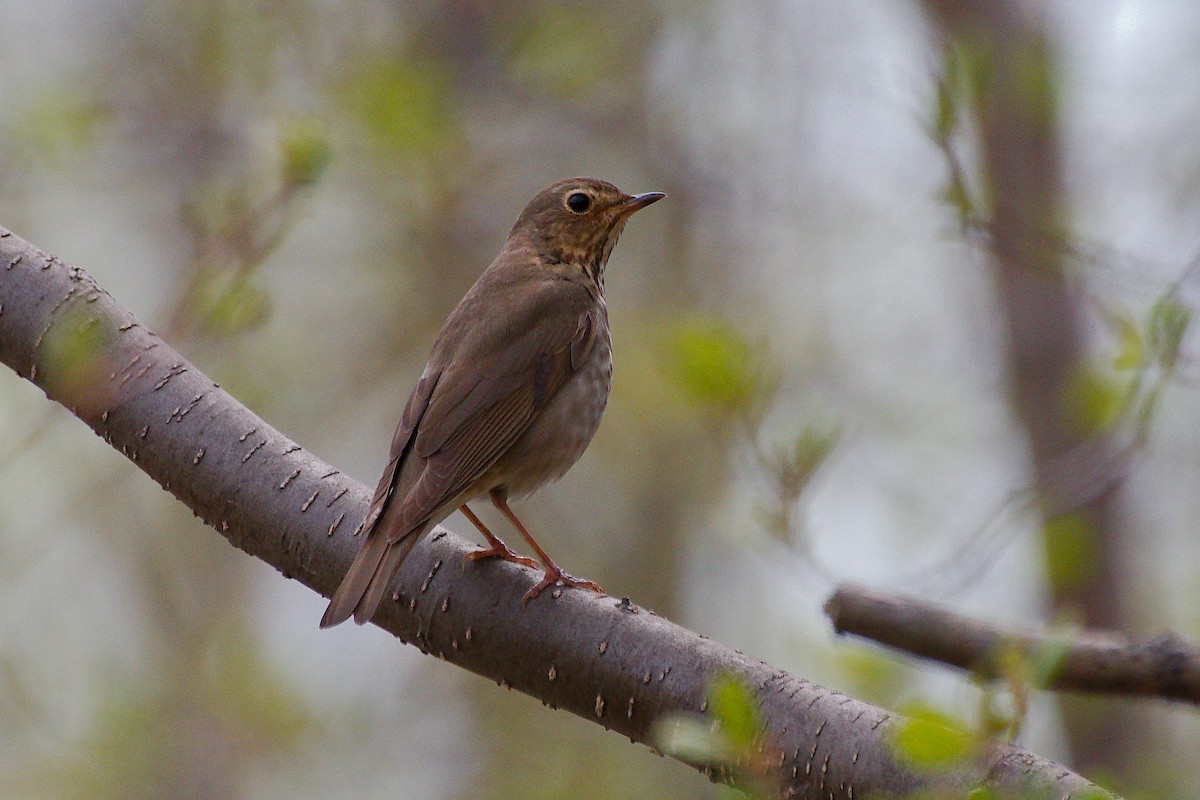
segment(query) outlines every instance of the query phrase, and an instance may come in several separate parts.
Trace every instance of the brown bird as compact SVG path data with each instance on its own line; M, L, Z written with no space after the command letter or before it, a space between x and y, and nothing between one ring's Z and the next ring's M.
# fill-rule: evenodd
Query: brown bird
M555 583L601 591L597 584L565 574L537 543L506 503L510 497L525 497L565 474L579 459L597 430L611 386L611 341L603 289L604 267L626 222L634 212L666 196L657 192L628 196L609 183L591 178L575 178L557 182L538 193L521 212L501 251L452 312L436 338L429 361L407 403L391 444L390 456L363 523L364 542L320 621L323 629L352 617L361 625L375 614L404 558L427 532L460 507L491 546L468 555L466 560L497 557L534 567L535 561L515 554L471 512L466 503L485 494L534 549L544 571L542 580L525 594L522 605Z

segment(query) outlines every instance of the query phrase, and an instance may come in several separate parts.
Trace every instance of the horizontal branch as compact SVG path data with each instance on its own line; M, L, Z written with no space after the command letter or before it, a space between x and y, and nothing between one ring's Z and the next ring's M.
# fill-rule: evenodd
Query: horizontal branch
M520 598L538 576L525 568L498 561L459 567L471 545L440 528L403 564L391 602L385 602L373 623L426 652L653 747L651 725L669 712L702 712L711 680L730 674L755 693L764 726L763 740L779 758L771 766L785 797L847 798L904 794L945 784L960 792L981 782L1015 794L1032 783L1047 797L1079 797L1096 787L1053 762L1006 745L997 745L986 758L936 776L912 773L895 762L890 744L900 718L730 650L626 601L579 591L553 592L521 609ZM328 597L357 550L356 528L370 499L366 488L301 448L249 411L123 309L80 268L66 265L0 228L0 360L41 387L236 546ZM718 779L727 773L711 764L699 766Z
M1171 634L1140 640L1113 633L1089 632L1062 634L1031 631L971 618L916 598L886 594L851 584L840 586L824 607L838 633L860 636L929 660L972 671L989 679L1004 675L1004 660L1015 653L1028 661L1046 665L1041 688L1111 694L1153 696L1200 704L1200 650Z

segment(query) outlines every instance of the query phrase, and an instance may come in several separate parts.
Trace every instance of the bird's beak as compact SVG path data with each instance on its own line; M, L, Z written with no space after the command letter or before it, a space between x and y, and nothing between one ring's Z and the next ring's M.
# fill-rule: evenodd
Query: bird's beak
M661 192L649 192L628 197L624 202L622 211L626 214L630 214L647 206L667 196Z

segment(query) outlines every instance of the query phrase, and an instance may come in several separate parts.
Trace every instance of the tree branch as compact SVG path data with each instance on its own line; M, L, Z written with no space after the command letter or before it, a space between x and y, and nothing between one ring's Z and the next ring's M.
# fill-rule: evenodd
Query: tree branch
M421 650L649 745L651 724L667 712L703 711L708 684L717 674L731 674L751 690L760 705L764 740L780 757L774 767L784 797L848 798L905 793L947 786L960 793L979 782L1018 794L1033 783L1048 797L1110 796L1053 762L1004 744L991 748L985 758L939 775L915 774L895 762L889 742L901 718L746 657L623 600L576 591L548 594L521 611L520 598L537 576L523 568L499 561L459 568L470 544L440 529L407 559L397 580L394 602L386 602L372 622ZM123 309L80 268L66 265L0 228L0 359L66 407L236 546L328 597L357 551L356 527L370 498L367 489L298 446L249 411ZM724 765L696 764L716 780L730 777Z
M916 598L884 594L855 584L841 585L824 607L838 634L854 634L924 658L978 673L989 679L1001 676L1002 667L996 660L1013 651L1027 658L1048 657L1052 663L1043 688L1112 694L1154 696L1200 704L1200 651L1172 633L1149 639L1136 639L1120 634L1093 631L1063 635L1031 631L974 619Z

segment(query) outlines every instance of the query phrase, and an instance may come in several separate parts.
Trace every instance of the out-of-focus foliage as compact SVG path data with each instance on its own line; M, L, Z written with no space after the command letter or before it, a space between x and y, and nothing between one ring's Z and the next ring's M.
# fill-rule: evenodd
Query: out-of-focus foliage
M1033 693L1046 688L1066 657L1072 640L1071 635L1063 635L1061 639L1051 641L1043 647L1029 651L1012 642L1001 642L988 657L987 676L981 676L980 708L979 713L981 732L990 738L1011 741L1016 740L1029 712L1030 699Z
M928 136L945 155L949 170L941 195L943 201L953 209L963 230L967 230L980 215L977 189L973 190L965 165L961 162L957 142L966 123L963 109L969 106L970 98L978 93L978 86L982 83L984 70L980 53L965 43L960 42L944 50L942 67L935 88L933 113L928 124Z
M819 470L833 451L840 436L840 429L835 426L809 422L791 441L773 445L761 445L761 435L756 431L752 432L750 445L761 477L768 487L765 498L756 507L756 517L761 520L765 531L786 545L797 546L796 536L804 526L797 521L802 512L797 506ZM807 548L799 547L800 552L805 552Z
M841 688L852 695L886 707L892 706L907 692L911 690L916 676L913 669L890 654L873 647L846 645L838 648L835 653L839 673L844 676Z
M629 62L634 55L623 40L620 31L612 26L610 15L596 6L576 5L551 5L539 14L526 16L513 21L502 44L508 73L515 81L568 100L581 101L603 89L610 89L614 77L628 73Z
M85 150L93 144L99 129L112 118L110 111L103 106L98 98L90 97L77 86L58 85L48 87L39 92L24 106L18 109L20 123L12 123L1 129L13 145L18 157L36 159L53 167L62 167L68 158Z
M894 754L900 762L917 771L924 772L938 772L947 771L962 764L973 756L978 745L974 735L952 717L941 711L923 704L911 704L901 709L905 716L896 724L891 739Z
M761 359L754 354L750 345L739 331L730 324L717 318L697 318L678 323L670 338L671 358L671 373L684 396L703 407L722 413L745 412L759 396L763 387Z
M1139 367L1144 363L1145 355L1145 344L1141 330L1132 316L1115 310L1106 316L1106 320L1113 332L1116 343L1115 354L1112 359L1112 367L1119 371L1133 370Z
M667 716L656 721L651 737L662 751L690 762L729 769L736 783L752 796L764 798L778 794L778 787L772 787L768 777L778 764L778 751L763 739L763 725L754 695L750 689L731 675L718 675L711 680L704 715L681 713Z
M1110 371L1104 364L1089 363L1078 367L1073 373L1066 400L1070 419L1085 433L1093 434L1108 431L1120 420L1129 403L1133 383L1130 377Z
M1068 589L1093 573L1096 567L1094 552L1093 534L1085 516L1079 513L1066 513L1046 521L1044 537L1047 548L1046 558L1047 578L1052 584Z
M194 253L186 275L187 280L170 313L172 323L169 333L201 335L218 338L246 332L265 324L271 313L271 299L254 275L288 233L303 191L315 185L328 166L333 154L328 137L311 119L292 118L281 123L276 145L278 153L275 174L268 180L225 185L217 181L197 188L183 212L193 238Z
M1146 332L1146 342L1157 364L1165 371L1169 372L1174 369L1180 354L1180 347L1192 316L1191 311L1176 298L1168 295L1160 299L1152 306Z
M265 323L269 317L271 309L270 296L260 287L253 284L248 276L225 271L221 272L207 272L199 279L191 300L194 304L193 314L201 323L203 329L209 334L219 337L251 330Z
M432 159L445 149L447 140L456 135L457 123L451 100L452 95L446 66L434 60L398 57L393 54L365 61L350 72L337 92L338 102L362 128L374 146L382 152L415 165L426 159Z
M108 355L108 348L114 343L117 333L89 312L87 304L79 303L68 310L59 323L47 329L42 335L39 343L46 365L43 378L61 390L74 392L91 387L107 386L107 376L115 367ZM96 406L102 406L105 401L102 397L96 397Z
M283 127L280 137L281 177L284 186L308 187L316 183L328 167L332 157L332 148L326 132L318 125L311 120L296 118L287 121Z
M761 736L763 727L753 695L742 683L729 676L720 676L713 682L709 692L709 705L712 716L719 724L721 730L734 747L745 750L756 744Z
M1016 93L1021 103L1019 110L1029 117L1029 122L1041 129L1049 130L1055 123L1061 79L1056 73L1054 56L1047 47L1027 43L1017 55L1015 60L1016 84Z
M819 610L831 577L863 577L886 585L981 526L1002 496L1033 497L1021 431L1014 429L988 265L992 192L980 165L974 104L995 86L995 55L966 41L938 48L919 9L905 4L552 2L244 3L227 0L42 4L0 0L0 224L88 269L144 322L303 445L369 483L377 475L389 436L441 320L495 253L525 198L544 183L578 173L671 195L630 225L615 253L607 284L616 360L611 405L596 442L571 474L522 508L566 567L785 669L893 705L903 696L962 697L940 671L897 664L860 648L834 650ZM226 781L190 796L361 796L715 798L727 791L588 725L512 697L360 629L315 634L321 601L248 563L211 532L147 510L168 502L160 491L16 378L0 384L0 589L0 785L33 797L156 794L183 773ZM1030 253L1072 251L1079 235L1146 256L1135 269L1107 257L1084 262L1071 278L1088 298L1100 332L1063 403L1090 433L1128 437L1130 573L1142 576L1135 615L1165 627L1192 624L1196 566L1188 554L1197 515L1191 314L1196 276L1179 268L1194 245L1197 111L1190 102L1198 10L1179 2L1058 9L1062 48L1030 51L1019 64L1027 115L1061 114L1072 196ZM1030 545L1037 515L1012 515L966 545L985 554L961 602L1027 620L1040 614L1044 580L1067 586L1098 567L1087 524L1070 515L1049 522L1047 567ZM1039 688L1053 657L1013 658L1003 683L980 692L980 732L1021 733L1024 746L1062 752L1061 734ZM682 745L739 758L757 725L751 692L736 686L717 691ZM1145 759L1154 798L1200 797L1194 762L1195 720L1177 715ZM82 319L46 334L63 379L89 381L104 339ZM898 750L918 762L952 763L973 747L935 715L900 736ZM832 568L818 577L791 565L817 550Z
M1095 363L1080 367L1069 387L1068 402L1074 412L1074 418L1084 431L1101 432L1122 424L1131 429L1136 442L1141 443L1147 436L1165 392L1175 378L1191 317L1191 310L1176 297L1181 282L1177 281L1172 288L1154 300L1140 320L1118 304L1102 308L1100 315L1112 340L1109 364Z
M214 636L203 659L132 682L121 680L101 681L103 696L92 725L66 755L57 751L24 766L0 780L5 796L79 798L114 797L151 799L183 793L188 796L234 796L246 770L259 759L295 756L297 744L314 723L300 696L289 691L282 674L263 661L257 644L243 633L226 631Z
M674 323L667 337L667 351L663 358L672 381L682 397L718 424L718 432L735 431L737 447L747 450L755 477L765 483L765 497L755 505L755 515L765 532L788 545L795 545L799 499L833 450L841 434L836 424L809 422L798 433L782 441L764 434L762 427L773 402L779 368L771 363L764 346L753 347L737 327L719 317L693 317Z

